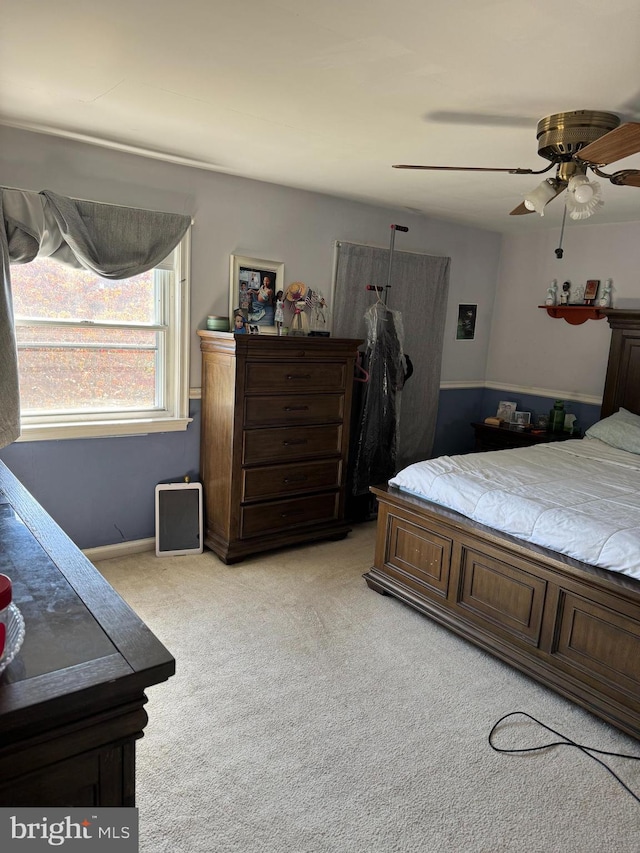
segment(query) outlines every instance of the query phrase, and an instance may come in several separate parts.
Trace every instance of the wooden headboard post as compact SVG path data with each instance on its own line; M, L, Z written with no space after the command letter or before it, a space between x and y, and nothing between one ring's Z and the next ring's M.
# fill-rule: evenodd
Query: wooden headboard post
M605 386L601 411L601 417L607 417L622 407L640 416L640 310L612 309L601 310L605 313L612 332Z

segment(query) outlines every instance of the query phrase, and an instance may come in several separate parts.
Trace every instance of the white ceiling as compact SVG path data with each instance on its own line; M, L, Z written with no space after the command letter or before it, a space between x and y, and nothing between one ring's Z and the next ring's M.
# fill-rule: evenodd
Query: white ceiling
M574 108L608 110L640 121L640 0L327 0L33 0L4 0L0 17L0 122L135 150L227 173L409 210L505 232L559 225L563 211L562 196L547 207L545 217L507 215L542 178L527 175L418 172L391 169L392 163L541 168L547 163L537 155L536 126L539 117ZM640 190L603 183L605 206L589 223L640 220ZM615 168L640 168L640 154L616 164Z

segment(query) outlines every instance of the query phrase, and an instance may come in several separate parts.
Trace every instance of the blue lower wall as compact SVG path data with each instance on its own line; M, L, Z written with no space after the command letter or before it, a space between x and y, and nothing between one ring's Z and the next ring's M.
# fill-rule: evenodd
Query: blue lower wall
M498 404L501 400L508 400L517 402L517 410L531 412L531 421L535 422L540 415L548 415L556 399L525 394L521 395L513 395L509 392L490 389L485 389L483 393L481 420L490 415L496 415ZM565 413L576 415L576 424L583 432L600 418L600 405L596 405L572 401L565 401L564 405Z
M116 438L26 442L12 444L0 451L1 459L81 549L155 537L155 487L158 483L179 480L188 475L194 480L198 479L200 428L200 400L192 400L189 415L194 419L186 431ZM482 388L441 390L433 456L452 455L473 450L474 438L471 423L495 414L500 400L509 399L517 402L519 410L530 411L533 418L549 411L554 402L551 398L522 395ZM575 414L583 431L599 418L599 406L568 402L566 410Z
M181 480L185 475L198 480L200 420L200 401L191 401L190 415L194 420L185 431L113 438L25 442L15 443L1 450L0 457L45 509L80 548L94 547L155 536L155 486L161 482Z
M433 456L452 455L472 451L474 444L474 435L471 422L483 422L486 417L496 415L500 401L505 400L516 402L518 410L530 412L532 423L541 415L547 415L555 402L555 398L525 394L515 394L501 390L480 388L476 389L442 389L439 398L439 407ZM600 406L591 404L569 401L565 401L565 412L576 415L576 423L583 432L600 418Z
M471 427L471 423L484 418L483 411L483 388L467 389L441 390L439 396L439 405L433 451L433 456L452 455L472 451L474 444L474 434Z

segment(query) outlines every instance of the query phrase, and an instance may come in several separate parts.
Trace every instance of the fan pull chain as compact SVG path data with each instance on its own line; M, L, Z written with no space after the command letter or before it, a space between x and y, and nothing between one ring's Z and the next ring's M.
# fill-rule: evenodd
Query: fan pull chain
M566 204L563 211L563 215L561 229L559 245L555 250L555 254L557 259L563 259L563 254L562 243L563 239L565 224L567 211Z

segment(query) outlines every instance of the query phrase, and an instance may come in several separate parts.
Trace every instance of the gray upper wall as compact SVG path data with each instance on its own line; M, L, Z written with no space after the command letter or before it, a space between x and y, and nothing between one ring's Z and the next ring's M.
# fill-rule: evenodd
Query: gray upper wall
M197 169L76 141L0 126L0 184L34 190L49 189L68 195L100 201L191 214L195 219L192 238L191 349L191 387L200 386L200 360L195 329L204 326L206 315L228 313L229 254L240 253L284 262L286 281L301 280L329 295L336 239L386 247L389 243L389 225L394 222L410 227L408 234L397 234L396 249L448 256L452 259L449 304L442 365L442 382L487 384L551 396L570 396L597 401L602 392L610 336L607 321L591 321L576 327L551 319L539 308L552 278L583 284L588 278L614 279L614 306L640 306L640 222L611 225L569 222L565 231L563 260L557 261L554 251L560 236L555 229L508 236L395 210ZM457 304L478 303L477 333L474 341L455 341ZM396 306L392 307L428 314L428 305ZM638 192L623 187L620 192Z
M502 238L498 233L418 216L409 212L372 206L333 197L170 163L63 138L0 126L0 181L2 185L37 191L47 189L71 196L103 202L190 214L196 219L192 234L191 347L191 387L200 386L200 359L195 329L204 327L207 314L228 314L229 254L235 253L284 262L286 282L300 280L330 296L335 240L340 240L388 247L392 222L410 227L408 234L397 233L396 249L451 257L450 295L442 367L442 381L480 381L484 379ZM455 341L457 304L478 303L477 333L474 341ZM429 305L395 306L391 297L391 308L423 312L427 323Z
M530 394L538 390L550 397L565 397L600 402L604 386L610 339L610 328L604 319L573 326L561 319L553 319L537 307L543 303L551 280L557 279L560 287L567 279L574 285L584 285L588 279L600 279L602 287L609 277L613 282L613 308L640 308L640 222L597 225L597 215L590 221L567 222L563 243L564 257L559 261L555 254L560 235L557 229L504 237L485 380L498 386L511 385L523 386ZM620 187L619 192L637 193L639 219L640 215L640 190Z

